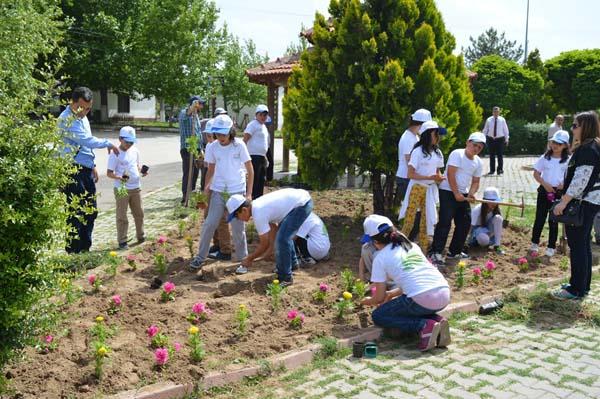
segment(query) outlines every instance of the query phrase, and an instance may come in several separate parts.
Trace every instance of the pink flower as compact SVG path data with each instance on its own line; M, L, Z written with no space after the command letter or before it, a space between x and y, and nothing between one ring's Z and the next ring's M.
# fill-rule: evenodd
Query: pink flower
M111 297L112 303L116 306L121 306L122 302L121 296L119 295L115 295Z
M175 288L175 284L169 281L170 282L166 282L163 287L164 292L168 294L172 292Z
M539 256L539 253L536 251L532 251L530 254L531 257L535 258Z
M48 344L52 343L52 342L54 338L52 335L47 335L44 340Z
M375 295L376 291L376 286L372 286L370 290L371 290L371 295Z
M192 308L193 313L200 315L201 314L211 314L212 312L205 303L201 302L198 302L194 304Z
M160 366L161 366L165 365L168 361L169 357L168 350L164 348L157 348L154 353L155 357L156 364Z
M134 254L131 254L127 255L126 259L128 262L132 262L136 261L136 256Z
M518 259L518 263L521 265L528 263L528 262L527 258L523 257L522 257Z
M320 283L319 288L320 291L323 292L328 292L329 290L329 286L325 283Z
M478 276L482 275L480 274L482 273L480 268L474 268L472 271L474 275Z
M176 342L174 344L174 348L176 352L179 352L181 349L182 345L180 343Z
M158 245L159 244L163 244L167 242L167 237L162 235L160 235L157 240Z
M147 330L146 332L149 338L152 338L158 333L159 329L156 325L151 325Z
M94 284L96 281L96 276L97 275L93 274L89 276L88 277L88 281L90 285L94 285Z
M300 321L303 323L305 319L305 315L302 313L300 313L299 318L300 316Z
M293 320L294 319L298 316L299 312L298 311L294 309L294 310L289 311L287 315L287 319L289 320Z
M496 267L495 263L493 261L489 260L488 260L485 265L485 268L489 271L491 271L495 269Z

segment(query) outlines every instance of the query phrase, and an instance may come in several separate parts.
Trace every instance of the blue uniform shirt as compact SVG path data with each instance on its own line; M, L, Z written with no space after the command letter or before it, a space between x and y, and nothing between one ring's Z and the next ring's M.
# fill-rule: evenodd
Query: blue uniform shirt
M90 125L86 115L82 118L78 118L73 112L70 105L60 114L58 121L58 125L63 135L63 141L66 145L62 154L75 153L74 162L85 167L92 168L95 166L95 155L93 151L94 148L102 148L111 147L112 143L106 139L101 139L97 138L92 135Z

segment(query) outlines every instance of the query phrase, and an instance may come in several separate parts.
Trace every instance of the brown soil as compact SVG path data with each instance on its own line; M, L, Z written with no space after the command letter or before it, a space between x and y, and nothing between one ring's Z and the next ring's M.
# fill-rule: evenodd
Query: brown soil
M132 273L124 262L115 280L105 279L103 289L98 293L93 293L85 280L79 281L85 292L81 300L67 309L72 315L57 335L58 350L44 355L28 348L25 359L8 370L11 383L17 393L14 397L40 397L51 398L70 397L87 398L102 393L109 394L142 386L160 380L183 382L196 381L208 371L230 369L299 347L320 336L348 337L370 324L369 309L357 308L343 320L337 319L332 305L342 292L340 270L350 266L356 273L360 248L358 238L362 235L362 220L371 210L371 196L361 191L330 191L312 193L316 212L325 220L332 242L331 259L295 273L295 284L289 288L283 298L283 306L277 311L272 311L269 298L265 296L266 285L272 280L274 264L270 262L256 262L248 274L241 276L234 275L235 264L218 262L208 266L203 281L187 270L189 255L185 242L172 234L168 239L173 251L169 255L168 280L176 283L176 300L166 303L159 302L160 291L149 287L155 274L152 258L157 244L148 244L138 256L138 270ZM562 275L558 267L558 256L547 265L521 273L513 260L522 255L529 242L528 233L506 229L506 255L499 256L481 251L471 251L476 258L468 261L465 287L452 293L453 302L471 300L515 287L520 284ZM186 343L189 323L186 319L194 302L205 301L213 312L209 320L199 325L207 356L199 365L190 362L189 349L185 346L169 360L168 366L159 371L154 365L154 356L146 334L147 327L154 324L174 342ZM108 325L116 328L116 334L107 341L111 349L103 380L99 381L93 376L94 362L89 345L89 330L97 315L105 315ZM470 281L472 267L483 267L487 259L493 260L498 267L492 278L475 286ZM247 305L251 313L248 332L240 337L234 327L233 314L242 302ZM295 308L307 315L304 326L298 330L290 328L286 319L287 311ZM312 293L316 291L320 282L325 282L333 288L324 305L312 302ZM113 316L107 315L109 298L115 294L122 295L123 311ZM449 265L447 274L450 284L454 287L454 265ZM190 233L193 237L196 251L199 231L197 225Z

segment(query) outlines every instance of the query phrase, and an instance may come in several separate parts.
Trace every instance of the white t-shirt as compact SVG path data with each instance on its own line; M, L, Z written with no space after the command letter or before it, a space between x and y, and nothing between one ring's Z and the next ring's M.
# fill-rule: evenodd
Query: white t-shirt
M486 226L490 219L494 216L494 212L488 212L486 215L486 219L485 224L481 225L481 211L482 205L480 204L476 206L471 210L471 225L474 226Z
M310 194L306 191L301 189L285 188L264 195L252 201L252 215L256 229L259 235L267 234L270 230L269 223L278 224L294 209L304 205L311 199Z
M452 151L448 159L445 175L446 179L440 184L439 188L444 190L451 191L451 189L447 179L448 166L455 166L457 169L455 174L457 187L460 193L468 193L469 188L473 177L481 177L483 169L481 159L476 155L471 159L468 158L465 153L465 148Z
M406 159L406 155L410 155L411 152L414 146L418 141L418 136L413 133L407 129L402 135L398 143L398 167L396 177L407 178L408 168L408 162Z
M210 186L211 190L216 192L241 193L246 192L246 169L244 163L251 160L251 159L245 144L241 139L236 138L235 141L225 146L216 141L211 145L207 147L205 155L205 161L210 164L215 164L215 171Z
M421 293L437 288L445 287L449 287L447 282L443 276L436 267L431 264L423 254L419 246L413 244L412 248L407 253L402 247L398 246L392 249L392 244L389 244L379 251L374 259L371 277L371 281L375 283L384 283L390 279L410 298Z
M126 151L120 149L119 155L117 156L112 152L110 153L107 164L107 169L113 171L118 176L128 175L129 179L126 181L125 186L128 189L135 189L141 187L139 168L141 164L138 150L134 147L131 147ZM114 180L114 187L118 188L121 184L121 180Z
M251 137L248 141L247 145L249 154L254 155L259 155L266 156L269 146L269 133L267 127L259 122L255 119L249 123L246 127L244 132L250 135Z
M315 213L311 213L301 226L296 234L299 237L301 237L307 240L307 245L310 255L316 260L320 260L324 258L328 255L330 247L330 242L327 230L325 225L321 219Z
M418 147L411 151L411 156L408 165L415 168L415 173L425 176L428 176L436 174L437 168L444 168L444 161L443 154L435 152L433 152L429 155L425 155L422 150L422 147ZM434 180L415 180L414 182L418 184L427 185L434 183Z
M563 183L568 165L569 159L562 163L560 163L561 158L557 158L551 157L549 161L543 154L536 162L534 165L534 169L540 173L543 180L550 184L552 187L556 187Z

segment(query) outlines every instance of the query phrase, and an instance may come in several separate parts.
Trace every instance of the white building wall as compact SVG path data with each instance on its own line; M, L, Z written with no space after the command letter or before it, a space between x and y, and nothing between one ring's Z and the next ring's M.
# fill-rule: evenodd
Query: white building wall
M130 97L130 110L129 114L133 116L136 119L149 119L153 120L156 119L156 99L153 97L146 99L136 100ZM108 90L107 97L107 110L108 118L113 117L118 111L118 95ZM94 91L94 100L92 110L101 110L101 96L99 91Z

